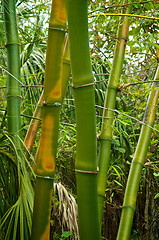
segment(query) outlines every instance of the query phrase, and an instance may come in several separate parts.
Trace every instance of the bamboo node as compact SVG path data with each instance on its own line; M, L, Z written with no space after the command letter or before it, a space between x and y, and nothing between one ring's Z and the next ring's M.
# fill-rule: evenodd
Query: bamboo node
M72 83L71 86L73 89L83 88L81 87L86 87L94 85L94 81L93 83L86 84L78 86L74 86Z
M43 176L36 174L36 178L37 177L44 179L53 180L55 178L48 176Z
M129 208L133 209L134 213L136 209L136 208L129 205L124 205L126 206L122 206L122 210L124 208Z
M141 165L143 167L145 165L137 161L132 161L132 165L133 163Z
M47 106L54 106L58 107L62 105L61 104L60 102L51 103L47 103L45 100L44 102L43 100L42 105Z
M9 98L7 97L17 97L21 99L22 101L23 99L23 97L18 95L8 95L5 97Z
M54 106L58 106L57 107L61 106L61 103L60 102L56 102L52 105Z
M102 141L103 140L112 141L112 138L101 137L100 135L99 140Z
M116 38L117 40L121 40L122 39L126 41L127 43L128 39L124 37L119 37L121 38Z
M55 30L59 31L66 32L66 29L62 28L53 27L49 25L49 29Z
M88 174L98 174L99 169L97 167L97 171L95 172L91 171L87 171L83 170L75 169L75 172L83 173Z
M15 44L20 45L20 43L16 42L12 42L10 43L5 43L4 46L7 47L9 45Z
M63 63L68 64L70 65L70 61L65 61L67 60L64 61L63 59Z

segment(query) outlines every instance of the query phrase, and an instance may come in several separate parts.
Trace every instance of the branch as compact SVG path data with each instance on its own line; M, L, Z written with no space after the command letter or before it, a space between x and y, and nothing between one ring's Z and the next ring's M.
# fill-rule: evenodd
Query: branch
M119 111L115 109L104 108L104 107L98 105L94 105L97 107L111 111L115 112L119 114L121 114L138 122L141 124L146 126L150 128L159 133L159 130L156 129L152 127L144 122L139 120L136 118L124 113ZM99 116L97 117L101 117L103 118L105 117Z
M155 17L146 16L142 15L128 14L124 14L118 13L120 14L112 13L96 13L98 14L89 15L89 19L90 17L94 17L99 16L97 17L102 16L125 16L132 17L141 18L153 20L159 20L159 18Z

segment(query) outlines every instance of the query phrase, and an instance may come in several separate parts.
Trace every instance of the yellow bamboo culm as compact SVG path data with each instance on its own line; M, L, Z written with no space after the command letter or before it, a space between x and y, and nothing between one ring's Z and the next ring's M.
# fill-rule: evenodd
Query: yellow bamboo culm
M31 240L49 240L50 232L50 215L53 184L53 181L55 169L55 163L57 148L58 137L59 121L61 106L63 101L64 91L68 77L63 71L64 46L66 43L65 39L66 31L65 33L67 19L66 15L65 6L65 0L53 0L52 4L52 8L50 20L49 25L48 40L46 58L45 78L44 85L44 90L42 108L42 125L40 142L36 157L35 163L34 167L36 175L35 199L34 201L33 220Z
M35 170L38 175L43 176L48 176L53 177L55 168L56 151L57 147L58 129L59 116L62 102L63 98L62 95L63 61L64 41L65 37L66 21L65 1L63 0L53 1L51 15L49 25L48 41L48 45L46 59L46 66L44 86L43 104L42 111L42 126L40 142L39 148L36 159Z

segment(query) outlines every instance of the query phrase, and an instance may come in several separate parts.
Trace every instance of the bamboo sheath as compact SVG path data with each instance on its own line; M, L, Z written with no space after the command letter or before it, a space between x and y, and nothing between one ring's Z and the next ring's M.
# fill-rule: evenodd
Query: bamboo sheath
M42 127L41 134L40 143L36 158L35 170L36 176L37 174L36 180L35 195L33 215L33 220L32 233L31 240L45 240L49 239L50 231L50 216L53 181L55 167L55 163L57 147L58 136L59 122L60 111L63 99L63 95L66 84L63 83L64 78L62 78L62 65L64 46L65 33L67 17L66 18L65 4L65 0L54 0L52 3L52 8L50 20L49 24L48 41L46 59L46 65L44 87L43 103L42 112Z
M128 37L129 22L128 18L124 16L120 19L117 37L117 42L116 44L114 56L112 69L108 83L106 94L104 107L105 107L103 114L104 117L102 123L100 139L99 164L98 183L98 198L99 220L101 225L103 212L103 207L105 195L105 190L107 178L107 174L109 166L110 155L111 147L112 134L113 128L112 126L114 117L114 111L108 110L106 109L115 109L115 105L117 92L122 69L125 51L126 44ZM129 11L130 10L126 11L126 7L123 11L124 13ZM126 4L129 2L126 0L125 3Z
M152 132L152 128L154 124L156 112L157 110L157 106L159 95L159 84L158 82L154 82L151 90L146 108L144 117L143 122L147 125L142 125L142 126L138 142L134 156L133 160L132 161L125 192L124 200L122 209L122 213L117 237L117 240L129 240L130 235L133 221L134 211L135 213L137 194L142 170L145 160L147 152L148 147L150 142ZM158 68L154 80L155 80L159 79L159 66Z
M4 18L6 34L7 44L6 42L7 54L7 71L10 73L7 76L7 110L8 128L8 132L12 135L14 139L17 139L14 141L18 141L18 139L15 134L19 135L20 126L21 124L20 115L21 93L20 87L20 83L15 79L16 78L20 80L20 60L19 43L17 25L16 16L15 5L15 1L11 0L5 1L7 0L3 0L2 2L4 14ZM11 75L9 75L11 74L15 77L14 79Z
M72 71L73 87L75 103L76 124L77 130L77 137L76 160L75 167L76 165L77 198L78 204L79 232L81 240L96 240L100 239L99 223L97 201L97 167L96 150L97 150L96 135L95 102L95 95L93 83L93 77L91 67L89 47L88 28L88 0L68 0L67 3L68 25L69 33L70 53L71 67Z

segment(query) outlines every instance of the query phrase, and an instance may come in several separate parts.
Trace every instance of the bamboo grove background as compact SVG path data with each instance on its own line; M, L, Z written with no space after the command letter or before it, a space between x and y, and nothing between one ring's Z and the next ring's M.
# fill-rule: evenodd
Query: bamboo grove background
M146 161L142 161L142 169L138 184L139 189L135 205L134 219L130 233L131 239L157 239L159 235L159 193L158 189L159 181L159 146L158 141L159 131L158 110L155 118L148 113L149 103L158 104L158 74L157 69L159 58L159 1L90 1L88 9L88 25L91 62L94 82L97 141L97 152L99 157L102 132L101 128L105 117L113 117L110 156L108 164L107 182L105 188L103 215L102 226L102 235L104 239L116 239L121 215L121 207L124 201L125 206L129 205L128 199L124 199L124 191L129 188L127 184L131 162L138 161L136 152L147 148ZM15 129L18 140L14 140L7 124L7 102L6 79L11 76L8 71L13 74L10 69L7 70L7 58L8 42L6 34L2 4L0 4L0 97L1 102L0 111L0 215L1 223L0 239L22 239L29 239L31 232L31 223L33 207L33 188L35 181L35 176L32 168L40 138L41 120L40 115L34 116L34 120L40 125L30 154L23 143L34 112L43 90L45 74L45 63L48 33L48 25L50 17L51 7L51 1L28 1L15 1L18 34L19 40L14 38L11 42L16 42L19 49L19 63L20 77L15 75L19 80L21 91L15 94L21 102L20 112L21 116L21 124L20 129ZM54 194L51 199L50 239L75 239L78 230L65 209L76 209L76 205L69 205L74 196L77 200L77 192L75 176L76 141L77 126L75 118L74 93L77 89L72 89L72 76L70 76L59 119L59 132L56 162L56 168L54 176ZM110 81L113 70L113 61L115 61L115 50L120 38L123 39L125 53L116 85L116 101L113 111L106 110L108 115L103 116L103 112L106 93L113 90ZM141 129L145 128L150 124L152 133L144 133L149 134L150 144L146 143L146 147L140 147L143 141L138 142ZM128 36L119 36L119 29L129 22ZM119 16L129 10L130 16ZM60 196L68 196L63 199L63 205L60 201ZM121 229L118 234L118 239L122 239ZM60 181L66 188L58 184ZM9 8L5 11L10 15ZM11 96L15 93L7 93ZM80 169L78 165L76 165L76 169ZM23 97L19 98L20 92ZM142 126L143 122L147 125Z

